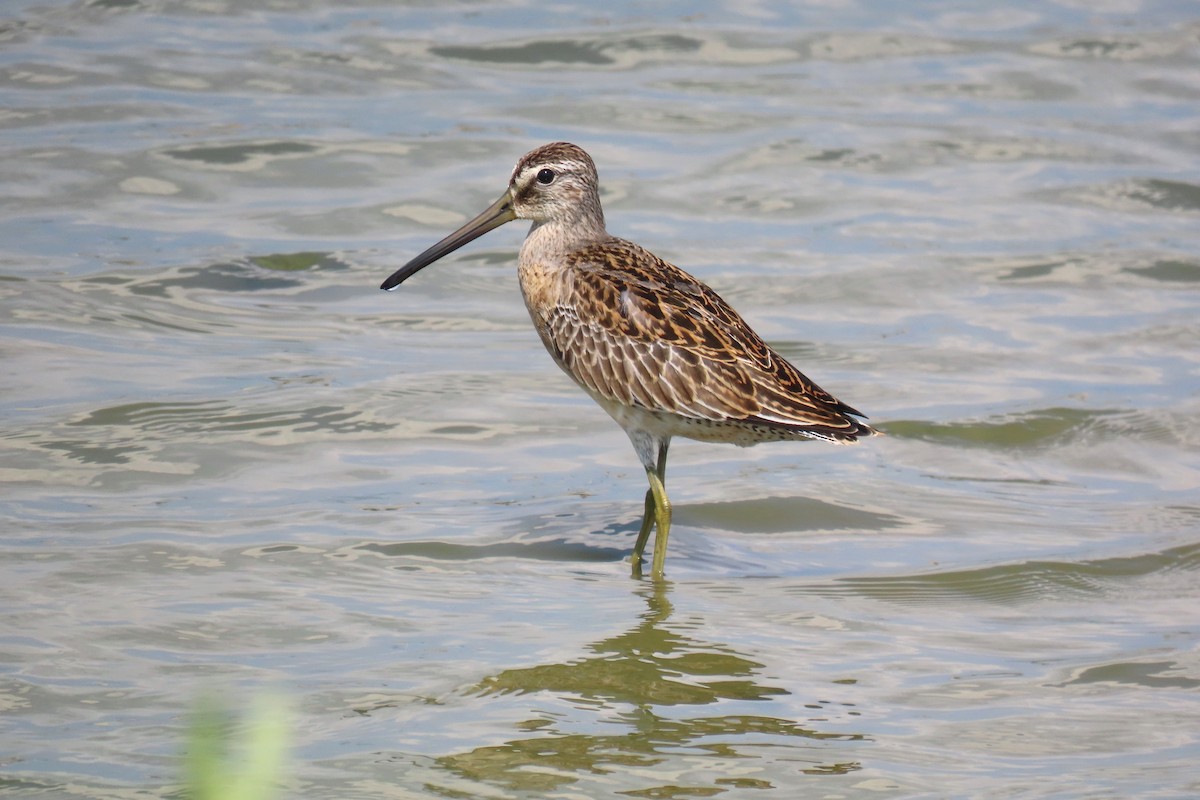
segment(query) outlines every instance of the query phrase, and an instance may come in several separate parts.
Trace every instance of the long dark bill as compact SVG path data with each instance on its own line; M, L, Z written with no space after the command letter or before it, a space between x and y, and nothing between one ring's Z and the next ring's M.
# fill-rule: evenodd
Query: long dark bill
M509 221L516 219L516 215L511 206L511 195L507 190L498 200L476 217L414 258L386 279L381 285L381 289L391 291L420 270L475 239Z

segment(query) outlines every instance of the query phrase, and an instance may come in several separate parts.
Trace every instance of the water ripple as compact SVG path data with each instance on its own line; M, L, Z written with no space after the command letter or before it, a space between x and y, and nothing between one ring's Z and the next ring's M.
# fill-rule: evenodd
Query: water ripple
M1160 552L1131 556L1069 562L1035 561L923 575L840 579L833 584L810 588L816 594L837 594L848 593L883 601L906 604L952 605L965 600L993 604L1014 604L1118 596L1126 593L1141 580L1158 577L1171 573L1200 573L1200 544L1191 544Z

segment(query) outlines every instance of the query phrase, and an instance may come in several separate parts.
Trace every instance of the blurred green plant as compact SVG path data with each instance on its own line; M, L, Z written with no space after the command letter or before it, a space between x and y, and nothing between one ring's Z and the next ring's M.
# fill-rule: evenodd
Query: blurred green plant
M186 784L183 795L188 800L269 800L278 794L287 747L287 714L283 699L272 695L263 696L252 703L244 720L239 724L227 705L212 695L206 695L197 702L188 730L186 758Z

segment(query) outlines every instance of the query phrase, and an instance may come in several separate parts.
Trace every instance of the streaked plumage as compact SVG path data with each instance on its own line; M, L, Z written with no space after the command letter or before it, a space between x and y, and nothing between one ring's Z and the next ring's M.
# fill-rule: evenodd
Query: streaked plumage
M577 146L561 142L538 147L519 160L505 194L485 212L420 255L387 279L381 287L390 291L419 270L493 228L517 218L534 221L517 259L520 285L536 329L554 360L627 431L652 485L646 496L644 517L632 560L638 574L650 531L657 526L652 574L663 574L671 507L664 488L667 449L673 436L748 446L765 441L816 438L845 444L877 432L855 417L865 416L823 390L767 345L719 295L689 274L635 244L607 234L600 204L597 174L590 156Z

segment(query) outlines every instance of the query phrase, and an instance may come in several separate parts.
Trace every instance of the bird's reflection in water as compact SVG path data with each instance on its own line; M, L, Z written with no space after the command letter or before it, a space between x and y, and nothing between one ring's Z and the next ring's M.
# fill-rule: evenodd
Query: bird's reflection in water
M762 665L724 645L688 636L685 624L673 624L668 582L641 583L636 589L648 607L631 630L588 646L591 655L572 662L506 670L481 682L475 689L480 694L520 693L541 694L596 714L581 726L577 720L566 723L562 714L539 710L516 726L520 734L505 742L439 758L439 766L466 780L497 784L511 790L547 791L580 781L599 780L627 795L650 797L707 796L732 788L779 788L804 775L846 773L860 768L854 757L861 734L824 733L794 719L772 716L770 704L753 714L745 706L791 694L785 688L765 684L760 674Z

